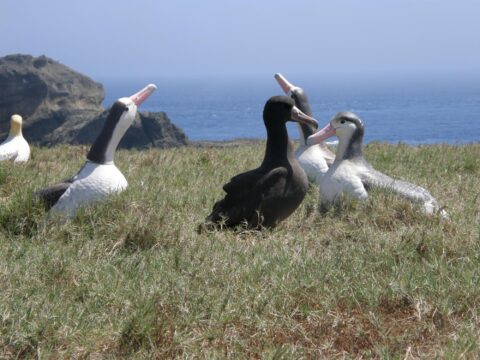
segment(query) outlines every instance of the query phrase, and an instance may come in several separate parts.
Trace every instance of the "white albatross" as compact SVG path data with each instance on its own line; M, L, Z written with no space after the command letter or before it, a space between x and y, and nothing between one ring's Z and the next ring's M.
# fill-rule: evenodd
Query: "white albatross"
M328 208L339 199L342 194L346 195L359 200L364 200L368 198L368 191L372 188L381 188L389 190L402 197L421 205L425 213L430 214L438 212L445 218L449 217L446 212L426 189L406 181L394 179L374 169L365 159L362 154L362 144L364 133L364 124L356 115L350 112L340 112L322 129L308 138L307 143L313 145L334 135L339 139L335 161L321 180L320 186L321 204L321 209Z
M60 217L74 218L79 207L102 199L113 193L117 193L126 189L128 185L127 180L114 163L114 157L116 149L123 136L134 120L137 112L137 107L151 95L156 88L152 83L132 96L118 99L111 108L103 128L90 149L85 164L75 176L68 180L36 192L36 194L43 199L50 213L59 213Z
M7 138L4 142L0 144L0 161L8 160L12 160L15 162L25 162L29 160L30 154L30 149L29 145L23 136L22 131L22 117L16 114L11 116L9 136Z

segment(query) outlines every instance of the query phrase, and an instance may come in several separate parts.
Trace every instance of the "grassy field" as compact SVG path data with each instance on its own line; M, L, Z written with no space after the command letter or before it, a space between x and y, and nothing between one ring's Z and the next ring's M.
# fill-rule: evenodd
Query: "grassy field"
M223 197L222 186L231 176L256 166L263 156L263 144L222 148L183 148L167 150L118 151L116 162L130 183L127 191L105 202L82 210L76 220L61 226L48 220L41 204L32 199L31 192L74 174L83 163L87 147L33 148L31 161L23 166L0 162L0 358L272 358L436 358L480 357L480 145L411 147L404 145L369 144L365 149L366 157L377 169L428 188L450 214L450 222L424 215L418 208L387 193L374 193L366 203L351 203L342 210L320 215L317 210L318 190L312 186L300 208L276 229L261 231L196 231L217 198Z

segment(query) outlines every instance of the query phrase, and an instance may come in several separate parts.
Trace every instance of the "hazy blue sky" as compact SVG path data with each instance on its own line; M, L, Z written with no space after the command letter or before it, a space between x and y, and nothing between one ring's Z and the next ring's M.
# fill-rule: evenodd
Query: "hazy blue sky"
M128 76L155 76L265 75L270 76L277 71L298 75L400 74L411 73L480 74L480 0L261 0L255 1L207 0L171 1L153 0L84 0L78 1L56 0L0 0L0 55L15 53L44 54L93 77Z

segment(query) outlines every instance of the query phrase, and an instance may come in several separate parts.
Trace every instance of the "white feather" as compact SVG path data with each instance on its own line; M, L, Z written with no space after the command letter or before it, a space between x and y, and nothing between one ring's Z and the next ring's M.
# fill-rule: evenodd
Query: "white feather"
M77 210L80 206L101 200L113 193L121 192L127 188L128 182L118 168L113 164L97 164L87 161L84 166L76 176L73 182L57 202L50 210L51 213L61 213L68 218L73 218Z
M26 140L21 136L9 136L0 146L0 161L8 160L12 160L15 162L25 162L29 159L30 155L30 148Z
M304 170L308 177L310 182L313 182L319 185L321 179L328 170L329 168L327 161L327 159L333 161L333 158L318 145L312 146L300 145L295 152L295 157L298 161Z
M358 175L361 172L367 170L364 166L353 163L347 159L339 162L334 162L326 174L322 178L320 184L320 191L322 202L328 202L333 203L343 194L347 195L353 198L361 200L368 198L368 194L364 187L360 178Z

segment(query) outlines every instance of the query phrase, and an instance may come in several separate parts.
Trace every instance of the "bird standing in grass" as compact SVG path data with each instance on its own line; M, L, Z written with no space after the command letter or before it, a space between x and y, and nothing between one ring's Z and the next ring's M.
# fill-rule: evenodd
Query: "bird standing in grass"
M365 130L363 122L354 114L350 112L340 112L322 129L308 138L307 143L312 146L334 135L339 139L335 161L320 182L321 209L326 209L339 200L341 195L344 194L356 199L363 200L368 199L368 191L373 188L380 188L389 190L402 197L414 202L419 203L428 215L438 211L444 217L448 216L435 199L426 189L408 182L394 179L374 169L364 158L362 152L362 143Z
M0 161L8 160L12 160L15 162L25 162L29 160L30 154L30 149L29 145L23 136L22 131L22 117L16 114L11 116L9 137L0 145Z
M267 141L264 160L258 168L242 173L232 178L223 188L226 193L225 197L214 205L213 210L207 218L207 222L232 227L243 224L254 229L261 226L272 227L293 213L305 197L308 187L308 180L304 171L295 158L293 152L293 147L287 133L286 122L291 120L317 127L316 120L306 115L294 106L294 102L291 98L284 96L276 96L269 99L265 105L263 115L264 123L267 130Z
M111 108L103 128L90 149L85 164L76 175L65 181L39 191L35 194L43 199L50 213L59 213L67 218L74 217L79 207L102 199L112 193L123 191L128 185L127 181L121 172L114 164L114 157L116 149L123 136L134 120L137 112L137 107L147 99L156 89L156 85L150 84L132 96L118 99Z

